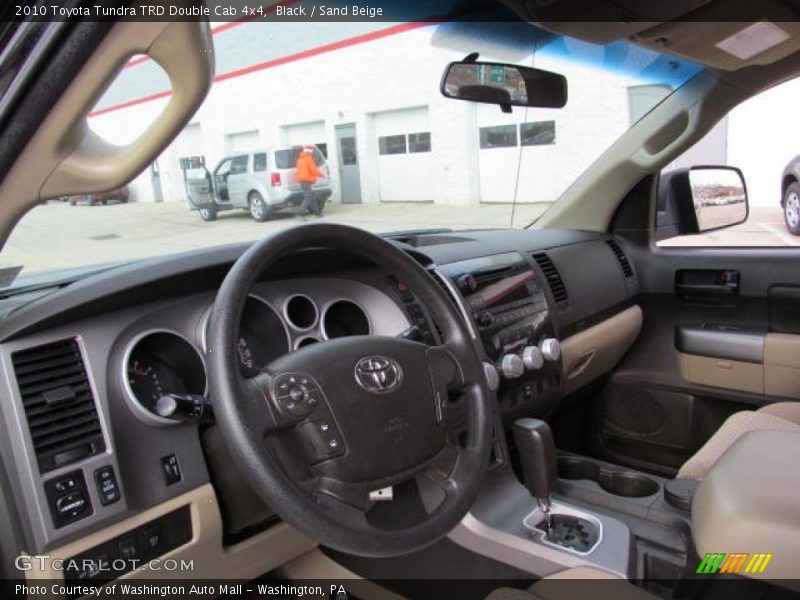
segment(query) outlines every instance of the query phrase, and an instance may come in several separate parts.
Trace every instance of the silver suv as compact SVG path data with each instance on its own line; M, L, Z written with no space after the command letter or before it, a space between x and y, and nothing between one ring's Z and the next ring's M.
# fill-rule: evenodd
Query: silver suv
M201 218L206 221L214 221L219 211L233 209L248 210L256 221L266 221L279 209L297 207L303 199L302 187L295 181L295 164L302 146L285 146L253 150L223 158L211 173L203 165L189 165L184 168L188 205L190 209L199 211ZM324 155L315 145L312 156L324 176L316 181L312 188L321 210L331 193L329 170Z

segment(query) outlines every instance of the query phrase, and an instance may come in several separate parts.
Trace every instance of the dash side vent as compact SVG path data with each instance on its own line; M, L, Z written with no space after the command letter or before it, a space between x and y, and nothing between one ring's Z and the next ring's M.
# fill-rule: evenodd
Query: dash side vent
M608 240L607 242L612 251L617 259L625 278L630 278L634 276L633 270L629 260L622 249L616 241L617 240Z
M40 470L43 473L103 451L105 447L101 426L93 394L79 347L75 339L68 339L12 353L12 362L32 442Z
M567 290L562 278L558 270L547 253L541 252L533 255L533 258L541 270L549 285L554 301L559 304L567 302L569 298Z

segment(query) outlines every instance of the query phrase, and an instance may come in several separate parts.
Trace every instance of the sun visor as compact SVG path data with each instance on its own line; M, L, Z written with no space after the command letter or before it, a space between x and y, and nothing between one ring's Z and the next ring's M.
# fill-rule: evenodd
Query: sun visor
M800 50L800 10L797 5L779 0L673 0L669 2L644 0L503 0L504 4L546 29L567 36L602 45L620 39L628 39L658 52L669 54L716 69L732 71L751 66L771 64Z
M714 68L731 71L751 66L772 64L800 50L800 10L780 0L762 0L758 2L721 2L717 0L692 13L691 20L671 23L663 23L638 34L633 40L658 51L669 53Z
M552 31L589 42L603 44L619 39L629 38L660 23L676 20L708 3L709 0L641 0L507 0L505 4L512 7L519 13Z

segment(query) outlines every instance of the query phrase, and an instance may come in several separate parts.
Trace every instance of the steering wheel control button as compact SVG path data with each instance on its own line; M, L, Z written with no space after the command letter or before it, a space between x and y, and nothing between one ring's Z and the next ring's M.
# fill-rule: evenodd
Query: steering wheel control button
M294 373L278 375L275 380L275 390L278 406L285 415L292 418L304 418L312 412L321 399L321 393L317 384L309 375Z
M45 492L55 528L59 528L92 514L92 506L82 471L74 471L50 480L45 483Z
M305 424L300 428L309 445L313 462L318 462L342 455L345 451L345 447L342 439L337 427L330 420L317 420Z
M101 468L95 471L94 476L97 489L101 504L105 506L113 503L119 500L121 495L113 467L110 465Z
M180 482L182 479L182 475L176 454L171 454L161 458L161 467L165 482L167 486Z

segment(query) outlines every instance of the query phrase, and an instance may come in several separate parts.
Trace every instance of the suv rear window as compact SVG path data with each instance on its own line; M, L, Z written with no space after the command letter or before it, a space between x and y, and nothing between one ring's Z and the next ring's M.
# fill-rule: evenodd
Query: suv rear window
M288 148L275 151L275 155L276 167L279 169L295 168L297 157L302 149L298 147L296 148ZM312 154L315 162L318 166L325 163L325 158L319 150L315 148Z

